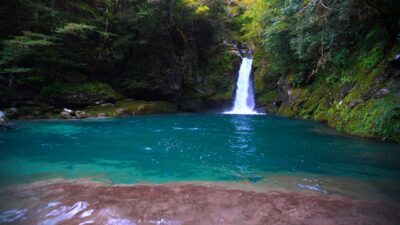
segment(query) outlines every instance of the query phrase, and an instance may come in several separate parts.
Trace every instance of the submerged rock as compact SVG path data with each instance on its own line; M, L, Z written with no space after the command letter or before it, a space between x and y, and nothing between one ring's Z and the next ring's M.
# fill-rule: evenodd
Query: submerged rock
M398 224L399 218L399 206L380 201L358 200L344 197L332 196L322 193L313 193L308 191L286 192L277 191L259 192L244 190L235 190L211 185L211 186L188 184L148 185L121 185L109 186L100 184L79 182L80 183L45 183L10 189L0 195L0 203L19 201L24 207L14 208L9 207L6 211L0 211L0 218L4 219L17 224L32 224L25 221L34 221L38 224L91 224L135 224L139 225L156 224L184 225L189 224L207 225L211 224L240 225L259 225L272 224L276 225L299 224L330 225L335 224L350 225L373 224Z

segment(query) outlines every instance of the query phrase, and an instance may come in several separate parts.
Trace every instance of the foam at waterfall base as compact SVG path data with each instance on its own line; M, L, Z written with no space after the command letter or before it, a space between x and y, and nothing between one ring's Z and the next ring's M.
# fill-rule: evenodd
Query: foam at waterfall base
M233 110L229 111L226 111L222 113L224 114L239 115L265 115L265 113L259 113L255 111L251 110Z

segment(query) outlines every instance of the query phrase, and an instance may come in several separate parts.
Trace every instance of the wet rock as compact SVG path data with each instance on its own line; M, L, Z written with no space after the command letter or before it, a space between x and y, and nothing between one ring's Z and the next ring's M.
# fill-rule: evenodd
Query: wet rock
M64 111L59 114L60 118L65 119L72 119L72 117L70 113Z
M376 83L380 84L381 83L385 83L383 82L387 81L390 76L390 72L392 72L388 70L386 71L381 75L379 76L375 79Z
M12 119L16 119L19 115L19 110L16 108L8 108L10 109L6 109L4 112L8 118Z
M360 99L361 100L364 102L368 101L370 99L374 96L374 93L378 91L377 88L373 88L369 90L362 95Z
M122 108L118 108L117 110L116 108L116 113L120 114L125 113L125 110Z
M330 108L333 102L333 99L329 97L327 97L325 101L325 106L329 108L329 106Z
M9 121L7 117L6 118L6 114L2 111L0 111L0 127L3 127L8 125L8 121Z
M90 116L84 111L75 111L75 115L77 119L82 119L87 118Z
M116 113L118 117L125 117L129 116L129 112L125 109L123 108L119 108L115 110Z
M364 103L365 101L361 99L357 99L352 101L351 101L349 105L349 109L352 109L358 105Z
M375 99L376 98L380 98L386 95L390 92L388 88L383 88L381 89L374 94Z
M106 118L107 117L105 113L99 113L97 117L98 118Z
M63 111L68 113L72 113L73 111L73 110L66 108L64 108Z
M73 110L66 108L64 108L62 112L59 114L60 118L65 119L71 119L74 117L74 113Z
M343 85L337 95L337 99L342 99L347 96L349 92L350 92L354 85L355 84L350 83L348 84Z
M137 109L137 113L143 113L144 112L146 107L145 106L141 104L142 105L139 105Z

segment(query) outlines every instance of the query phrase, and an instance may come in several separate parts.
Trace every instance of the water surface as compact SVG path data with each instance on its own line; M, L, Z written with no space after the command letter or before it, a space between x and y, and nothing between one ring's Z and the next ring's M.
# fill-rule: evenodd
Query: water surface
M400 144L386 143L340 135L320 124L308 121L269 116L209 115L196 115L146 116L118 119L67 121L17 121L14 129L0 132L0 178L2 184L31 181L52 178L91 178L110 182L127 184L149 182L194 181L225 181L246 179L252 181L260 180L269 175L292 175L305 174L323 176L345 177L360 179L400 180Z
M218 224L217 220L223 218L236 224L230 214L240 209L237 220L252 219L241 224L263 224L277 220L267 216L278 211L277 217L284 217L286 222L302 221L306 218L328 224L341 221L345 224L373 224L379 221L388 225L400 219L393 213L399 209L400 167L400 145L352 137L337 133L321 124L308 121L261 115L248 116L204 114L192 115L145 116L118 119L66 121L17 121L13 129L0 131L0 223L27 224L32 221L38 224L86 224L94 223L105 224L121 224L123 220L129 224L155 224L150 221L176 221L162 224L184 224L194 218L203 218L207 208L212 209L213 215L195 224ZM119 185L150 184L154 183L168 186L115 186ZM343 209L343 214L332 217L331 212ZM93 181L115 185L101 186L87 181ZM179 205L182 211L164 211L175 207ZM299 214L291 214L291 210L301 210ZM159 206L160 201L164 201L165 210ZM143 212L141 205L146 205L147 212ZM153 216L146 219L142 213ZM263 208L267 203L272 207ZM253 212L249 218L248 212Z

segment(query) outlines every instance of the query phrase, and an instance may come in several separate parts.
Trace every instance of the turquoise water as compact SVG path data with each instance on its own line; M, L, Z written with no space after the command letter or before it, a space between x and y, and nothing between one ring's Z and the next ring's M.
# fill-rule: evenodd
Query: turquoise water
M196 115L144 116L120 119L68 121L18 121L13 129L0 131L0 181L2 185L35 181L53 178L86 178L113 183L131 184L149 182L200 181L243 181L257 182L269 176L282 175L307 177L312 176L341 177L339 178L400 181L400 144L386 143L351 137L338 134L318 123L270 116L248 116L205 114Z

